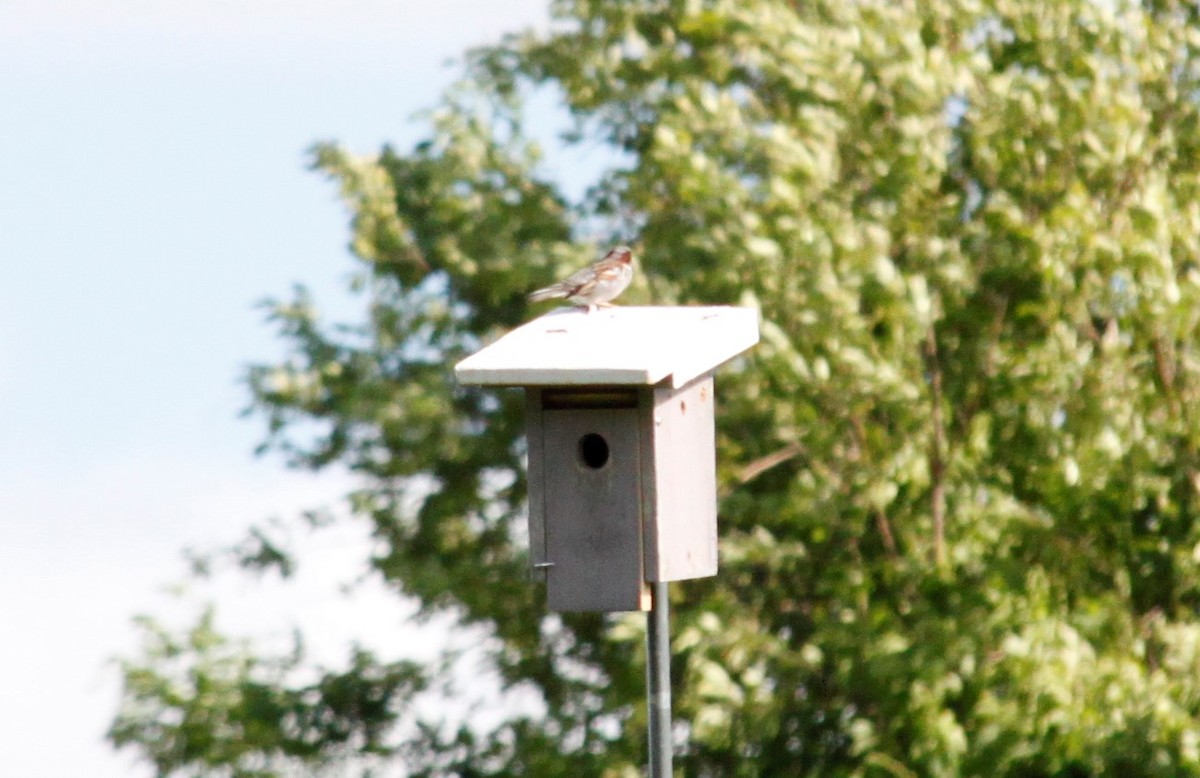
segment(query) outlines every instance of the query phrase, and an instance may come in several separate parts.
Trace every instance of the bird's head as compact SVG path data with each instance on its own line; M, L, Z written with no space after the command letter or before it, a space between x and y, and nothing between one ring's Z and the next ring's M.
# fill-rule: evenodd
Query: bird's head
M633 259L632 250L626 246L622 245L615 247L609 251L607 257L614 259L624 264L631 264Z

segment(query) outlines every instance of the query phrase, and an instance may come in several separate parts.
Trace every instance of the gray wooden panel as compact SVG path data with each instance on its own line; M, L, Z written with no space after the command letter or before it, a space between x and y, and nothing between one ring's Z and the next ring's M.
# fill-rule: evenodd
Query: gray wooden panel
M548 557L547 581L549 608L558 611L620 611L641 610L649 608L648 590L643 577L641 510L638 487L640 460L637 409L607 409L603 410L546 410L542 412L543 431L545 528ZM587 434L601 435L608 447L608 459L601 467L588 466L580 452L580 440Z
M526 390L525 410L527 446L528 521L530 544L531 577L535 580L545 581L545 570L542 566L547 560L544 527L544 463L541 409L541 389L531 387Z
M653 520L647 522L647 580L668 581L711 576L718 572L713 379L710 373L676 390L663 386L654 390L653 447L656 477L655 483Z

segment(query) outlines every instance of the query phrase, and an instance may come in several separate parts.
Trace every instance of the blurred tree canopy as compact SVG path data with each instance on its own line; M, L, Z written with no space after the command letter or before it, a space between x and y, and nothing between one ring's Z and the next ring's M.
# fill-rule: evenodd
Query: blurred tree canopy
M424 719L414 700L444 682L444 669L357 652L338 670L306 668L304 656L268 657L216 633L209 619L178 635L147 621L145 654L125 661L124 700L109 735L169 775L638 775L645 751L640 620L633 617L549 614L527 575L520 393L471 391L454 385L452 364L536 313L523 294L593 258L611 240L635 241L641 275L625 302L753 305L761 310L763 343L718 379L721 575L674 586L673 656L680 773L689 776L972 776L1200 775L1200 131L1200 21L1196 3L1167 0L813 0L558 0L549 30L512 35L469 55L467 76L432 114L426 142L365 157L331 144L316 148L313 166L336 183L350 208L361 320L325 323L303 289L271 310L291 357L250 370L253 410L269 427L266 444L298 468L349 467L365 485L347 499L356 520L370 523L379 551L364 563L423 609L486 632L488 663L508 689L534 696L545 709L501 715L490 729ZM525 104L549 88L570 109L567 142L608 162L595 185L573 200L542 161ZM241 550L249 565L302 566L260 534Z

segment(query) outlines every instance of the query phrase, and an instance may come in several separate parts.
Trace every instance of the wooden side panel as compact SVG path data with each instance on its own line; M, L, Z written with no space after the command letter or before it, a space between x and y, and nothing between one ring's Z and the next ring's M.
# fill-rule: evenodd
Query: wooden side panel
M548 556L547 581L549 608L558 611L627 611L648 609L649 598L642 567L642 527L639 497L640 460L638 418L634 409L571 410L543 410L543 439L545 531ZM602 464L598 464L602 447L607 453Z
M541 390L535 387L531 387L526 390L525 410L527 445L528 520L530 545L531 576L533 580L546 581L544 564L547 559L544 525L544 467Z
M654 387L640 387L638 414L641 460L641 484L640 499L642 514L643 542L643 564L647 582L658 580L657 573L659 566L659 549L657 527L658 496L657 487L658 478L655 457L656 436L655 423L655 404L656 396Z
M713 379L710 373L678 389L662 387L654 389L653 440L655 482L653 519L647 521L647 580L668 581L712 576L718 572Z

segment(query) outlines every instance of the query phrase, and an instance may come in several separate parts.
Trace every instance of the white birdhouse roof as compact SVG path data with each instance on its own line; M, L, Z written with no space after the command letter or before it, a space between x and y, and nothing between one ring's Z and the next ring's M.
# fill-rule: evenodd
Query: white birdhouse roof
M655 385L668 380L674 388L710 371L754 345L759 340L757 310L747 308L719 306L710 307L605 307L590 313L577 309L560 309L529 322L458 363L455 369L458 380L465 384L511 386L610 385Z

